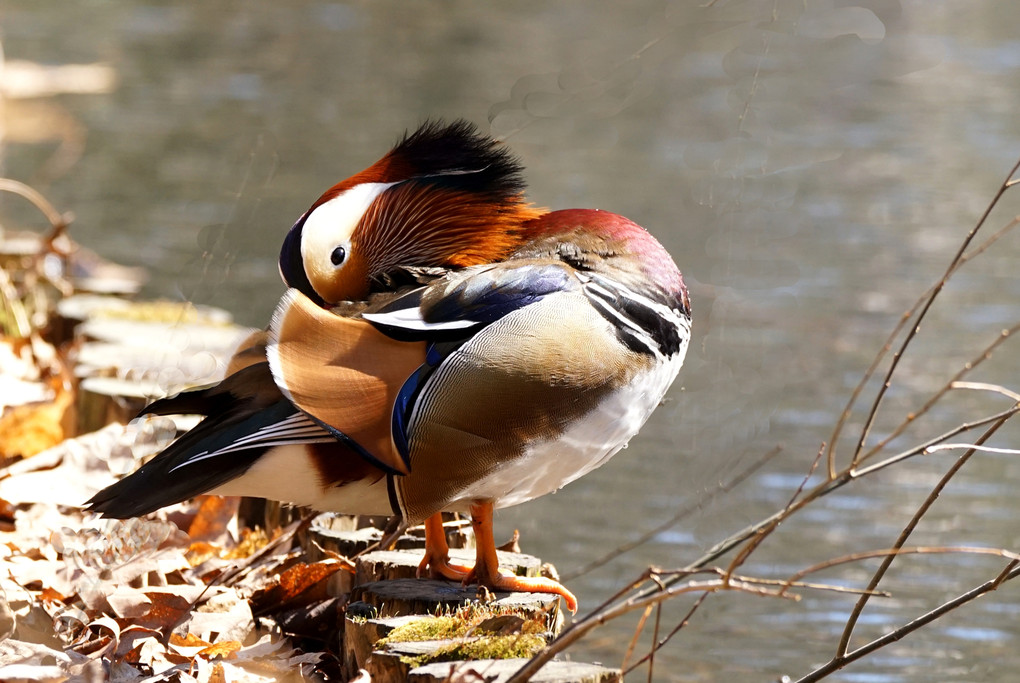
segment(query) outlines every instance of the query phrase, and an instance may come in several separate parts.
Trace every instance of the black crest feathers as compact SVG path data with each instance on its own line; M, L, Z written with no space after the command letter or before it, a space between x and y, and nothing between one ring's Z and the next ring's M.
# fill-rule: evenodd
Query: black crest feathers
M480 133L472 123L461 119L448 124L440 120L428 120L412 133L406 133L388 155L408 164L414 171L414 177L455 190L487 195L496 201L519 197L527 187L523 177L523 166L514 154L501 143Z

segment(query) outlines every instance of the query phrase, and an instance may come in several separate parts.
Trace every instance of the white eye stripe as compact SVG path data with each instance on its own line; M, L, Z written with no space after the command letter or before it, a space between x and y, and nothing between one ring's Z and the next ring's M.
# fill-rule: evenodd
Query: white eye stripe
M364 214L375 199L386 190L397 183L364 183L355 186L315 208L306 219L302 228L301 255L305 263L318 263L323 268L332 268L331 255L335 247L339 245L349 246L352 234Z

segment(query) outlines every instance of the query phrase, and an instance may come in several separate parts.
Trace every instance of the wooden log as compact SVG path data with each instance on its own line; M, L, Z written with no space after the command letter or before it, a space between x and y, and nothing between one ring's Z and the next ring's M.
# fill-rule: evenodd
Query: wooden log
M479 681L483 680L489 683L501 683L507 680L529 660L523 659L513 659L495 660L490 659L465 662L436 662L412 669L400 683L441 683L452 680ZM594 664L566 661L552 661L543 666L530 680L534 683L615 683L622 680L620 671ZM373 677L373 683L378 682Z
M54 344L61 344L74 338L75 328L91 317L106 310L115 311L128 309L131 305L130 301L114 296L91 294L76 294L59 301L55 308L55 314L51 321L51 336Z
M355 584L398 579L414 578L423 555L419 552L396 551L376 551L364 554L357 559ZM541 569L541 560L527 554L497 551L500 567L520 576L539 576ZM451 549L450 555L452 562L468 566L473 566L475 559L474 551L466 549Z
M310 526L307 541L314 541L321 547L338 553L346 557L351 557L364 551L381 540L390 518L385 516L365 515L347 515L339 513L323 513L313 519ZM474 537L469 520L455 519L451 516L444 524L448 546L453 549L474 548ZM410 528L397 539L393 547L397 549L420 549L425 547L424 525ZM322 555L309 543L305 543L305 550L318 558Z
M208 384L221 379L230 355L248 331L230 323L230 315L224 311L168 302L141 303L124 301L116 298L84 295L64 299L58 308L61 327L75 325L75 337L81 341L76 354L75 375L80 379L78 433L94 431L114 421L126 423L151 401L190 386Z
M363 666L372 677L372 683L404 683L408 678L412 666L404 659L431 654L446 641L421 641L398 643L388 646L383 650L373 651Z
M450 657L469 652L486 653L508 653L524 651L531 652L543 642L542 636L535 643L535 636L523 636L519 630L526 620L512 613L486 618L468 629L466 635L432 640L404 640L379 644L380 639L391 635L394 628L410 624L416 634L442 633L450 628L449 623L442 623L435 617L382 618L348 622L346 631L349 640L345 641L345 672L352 677L361 667L370 673L373 683L404 683L411 680L436 682L451 680L475 680L475 678L446 678L451 670L465 674L473 670L482 675L477 680L505 680L528 660L520 656L499 660L486 657L469 661L447 661ZM555 662L544 666L534 680L556 683L619 681L621 672L592 664L578 664L571 662ZM436 627L418 623L436 619ZM545 633L545 639L552 637L552 633Z
M352 600L360 600L376 608L379 617L391 617L417 614L426 615L456 608L477 601L480 591L484 596L484 591L475 586L462 587L459 583L436 580L407 578L379 581L356 586L352 594ZM494 599L490 605L534 617L544 614L554 615L558 613L559 596L552 594L526 593L512 593L499 591L490 594Z
M346 617L345 624L342 650L343 654L343 674L346 681L357 675L358 670L366 667L377 642L388 635L394 628L425 618L432 618L419 615L410 615L398 617L367 619Z
M382 539L383 533L380 529L369 527L346 531L339 531L313 527L308 530L308 543L306 550L313 561L325 556L319 548L331 551L348 558L354 557ZM397 538L396 547L402 549L410 550L425 547L421 539L405 534Z
M96 431L114 422L125 424L135 417L139 411L155 398L164 394L157 383L119 379L111 377L92 377L84 380L79 384L78 399L78 433L84 434Z
M311 528L326 529L334 531L350 531L368 528L385 529L390 518L382 515L356 515L332 512L318 514L311 522Z

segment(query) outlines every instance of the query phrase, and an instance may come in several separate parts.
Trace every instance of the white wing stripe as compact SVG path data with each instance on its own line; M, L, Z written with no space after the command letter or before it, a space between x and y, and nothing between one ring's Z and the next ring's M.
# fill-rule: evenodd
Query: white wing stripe
M192 456L169 470L169 473L185 466L222 455L255 447L267 447L337 442L335 437L302 413L298 413L276 423L259 428L256 432L239 438L225 447L212 451L203 451Z

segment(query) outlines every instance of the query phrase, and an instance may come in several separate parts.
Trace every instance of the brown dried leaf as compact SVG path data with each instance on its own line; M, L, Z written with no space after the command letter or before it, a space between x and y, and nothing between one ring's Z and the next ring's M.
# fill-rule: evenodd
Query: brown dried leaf
M253 614L259 615L286 608L291 608L328 598L327 581L337 571L353 569L349 561L330 558L313 564L299 563L282 573L275 585L256 592L252 597Z
M204 541L193 542L186 552L185 555L192 568L197 566L208 560L219 556L221 549L220 547Z
M224 591L206 600L198 609L191 614L187 626L189 631L211 642L222 640L236 640L245 642L254 627L254 621L248 601L233 591Z
M152 591L144 594L152 601L152 606L147 613L135 619L134 624L166 632L174 627L182 621L184 617L192 609L192 602L181 596L173 593Z
M106 596L107 601L116 616L122 618L132 618L144 616L151 608L152 602L141 590L124 586L120 586Z
M13 504L4 499L0 499L0 532L13 532L15 529L15 508Z
M217 662L214 666L207 679L208 683L227 683L227 678L225 674L223 665Z
M229 525L235 517L240 503L240 497L209 496L201 496L201 505L195 517L189 526L187 532L192 541L203 541L222 545L226 541L232 541Z
M125 425L111 424L97 431L64 441L39 455L13 464L4 470L8 477L0 479L0 496L15 504L32 503L74 505L81 504L97 492L114 481L114 474L123 474L136 468L138 460L160 451L174 433L171 421L165 417Z
M40 600L44 601L65 603L67 601L67 597L51 587L44 587L38 596Z
M176 634L172 634L169 641L170 645L177 647L198 648L199 650L203 648L210 647L212 644L200 638L194 634L189 632L187 635L183 636Z
M201 650L197 654L208 659L236 659L237 655L241 648L241 642L231 640L216 643Z
M250 646L242 648L238 654L238 658L232 662L223 664L225 671L234 673L230 680L240 681L251 680L248 676L257 676L256 680L263 680L267 678L292 680L296 678L295 674L303 666L320 662L323 656L322 652L301 653L292 647L289 640L271 636L267 634Z
M67 653L74 653L92 659L107 659L115 654L119 648L121 631L120 626L116 621L109 617L102 616L91 621L74 642L67 649Z
M18 456L27 458L60 444L67 435L64 429L65 415L72 404L72 395L69 391L61 390L52 399L44 402L32 403L10 407L0 417L0 455L8 458Z
M121 632L120 644L115 655L131 663L150 663L142 658L154 648L162 650L164 646L158 640L161 635L158 631L134 625L125 627Z

